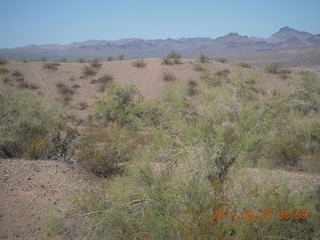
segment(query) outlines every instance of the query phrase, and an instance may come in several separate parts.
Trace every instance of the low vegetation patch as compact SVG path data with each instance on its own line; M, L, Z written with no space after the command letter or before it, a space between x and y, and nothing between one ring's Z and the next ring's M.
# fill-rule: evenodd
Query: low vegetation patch
M247 63L243 62L239 62L241 63L237 63L236 65L244 68L251 68L251 65Z
M3 67L1 67L0 70L0 74L4 75L9 73L9 70Z
M95 60L94 58L90 64L91 67L93 68L97 68L101 67L101 63L100 63L99 59L95 58Z
M216 61L220 63L228 63L228 60L225 58L217 58Z
M14 77L22 77L23 75L20 71L16 70L14 70L11 75Z
M175 81L177 79L175 75L171 73L167 72L166 72L162 74L162 77L164 81Z
M8 63L8 62L5 58L1 57L0 58L0 65L4 65Z
M174 52L174 51L170 53L164 58L163 57L163 62L161 63L168 65L177 64L181 64L181 54L177 52Z
M200 62L202 63L206 63L210 62L210 57L203 54L200 54L199 59Z
M84 66L82 70L84 77L92 76L96 74L96 71L94 67L87 65L85 66Z
M144 59L138 59L133 62L133 66L137 68L144 68L146 66L146 62L145 64Z
M47 62L49 63L44 63L43 65L43 69L57 70L60 65L59 63L53 62Z

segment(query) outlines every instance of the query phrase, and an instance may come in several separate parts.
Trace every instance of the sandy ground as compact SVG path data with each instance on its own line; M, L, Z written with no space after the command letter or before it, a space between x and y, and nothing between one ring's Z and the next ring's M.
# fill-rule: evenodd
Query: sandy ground
M71 200L74 192L80 189L98 187L99 185L96 178L86 173L76 169L72 169L63 162L55 161L38 161L11 159L0 160L0 239L26 239L31 240L42 239L46 236L43 230L43 225L45 221L45 212L50 205L56 207L62 211L68 211L72 206Z

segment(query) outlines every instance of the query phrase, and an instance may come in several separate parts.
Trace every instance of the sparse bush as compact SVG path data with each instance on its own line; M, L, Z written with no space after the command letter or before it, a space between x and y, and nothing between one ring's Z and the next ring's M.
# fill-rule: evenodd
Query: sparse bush
M86 61L82 58L80 58L76 61L79 63L84 63Z
M4 75L9 73L9 70L3 67L1 67L0 70L0 74L3 74Z
M80 111L84 110L88 108L88 104L85 102L80 102L79 106L79 110L82 110Z
M193 96L197 94L198 94L198 89L197 91L198 84L197 82L193 80L189 80L188 83L188 94L189 96Z
M65 84L60 82L60 83L57 84L56 87L58 89L58 93L62 96L62 100L67 103L71 101L72 99L72 95L75 93L74 90Z
M28 63L28 60L26 59L22 59L23 64L24 63Z
M239 62L241 63L237 63L236 65L244 68L251 68L251 65L247 63L243 62Z
M91 76L96 74L95 68L94 68L91 66L86 65L85 67L84 65L82 72L83 70L83 73L84 77Z
M119 54L118 56L118 60L123 60L124 58L124 54Z
M221 79L225 79L230 73L230 70L226 69L218 71L214 74L214 75Z
M210 60L209 56L203 55L205 54L200 54L199 59L200 62L202 63L206 63L210 62Z
M4 58L0 57L0 65L4 65L8 63L8 61Z
M69 118L60 105L47 102L43 99L27 90L19 91L3 86L0 86L0 114L1 118L0 125L0 154L1 158L22 158L22 157L34 159L54 159L58 158L63 159L69 158L72 151L71 144L76 133L65 125Z
M145 64L144 59L138 59L133 62L133 66L137 68L144 68L146 66L146 62Z
M67 62L66 58L61 58L57 61L64 63Z
M74 77L70 77L69 81L74 82L75 81Z
M280 63L272 63L268 65L265 67L265 70L269 73L276 74L280 72L278 71L280 71L282 67Z
M24 88L32 90L39 89L39 85L38 84L30 83L29 83L23 80L25 79L21 78L22 79L18 81L18 85L16 85L20 88Z
M49 63L44 63L43 65L43 69L57 70L60 65L59 63L51 62L47 62Z
M90 64L92 68L99 68L101 65L100 61L98 60L100 59L95 58Z
M175 77L172 73L166 72L162 74L162 77L164 81L175 81L177 79L176 76Z
M180 53L172 51L172 52L168 54L166 58L163 59L163 64L169 65L176 64L181 64L181 57Z
M201 64L196 63L195 65L194 63L194 70L200 72L201 72L205 71L205 67Z
M225 58L217 58L216 61L222 63L226 63L229 61Z
M15 77L22 77L23 75L20 71L16 70L15 69L12 73L12 76Z
M39 60L45 62L47 61L47 58L45 57L43 57Z
M105 75L101 77L97 80L94 82L92 80L91 83L97 83L96 82L99 83L99 90L100 92L104 92L105 89L108 83L112 82L114 78L112 78L114 77L108 74L105 74Z
M77 89L82 87L81 86L77 84L76 84L72 86L73 89Z
M78 147L78 150L76 154L76 159L84 168L98 176L108 177L113 174L117 173L121 173L123 170L119 164L123 163L129 160L129 156L128 145L127 140L128 140L126 131L122 128L112 126L107 134L109 139L107 143L102 146L97 146L97 143L92 142L82 141Z
M107 61L113 61L113 57L111 56L110 55L107 59Z

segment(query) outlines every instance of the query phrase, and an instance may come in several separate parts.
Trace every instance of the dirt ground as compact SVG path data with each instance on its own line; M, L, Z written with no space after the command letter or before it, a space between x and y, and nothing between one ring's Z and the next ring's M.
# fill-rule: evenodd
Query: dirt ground
M74 192L79 189L96 187L100 186L97 183L98 179L78 169L73 169L62 162L56 161L39 161L11 159L0 160L0 239L10 239L15 240L19 239L30 240L42 239L46 236L43 230L43 225L45 221L45 215L46 209L51 205L55 205L60 211L65 211L71 208L71 199Z

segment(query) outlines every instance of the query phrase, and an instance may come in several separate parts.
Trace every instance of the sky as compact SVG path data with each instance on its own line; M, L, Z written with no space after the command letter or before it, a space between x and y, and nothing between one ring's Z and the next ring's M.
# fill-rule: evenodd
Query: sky
M0 48L9 48L33 44L66 44L88 40L114 40L126 38L160 39L190 37L207 37L216 38L234 32L244 35L260 37L268 37L278 31L281 27L286 26L316 34L320 34L320 0L223 0L219 1L213 0L0 0Z

